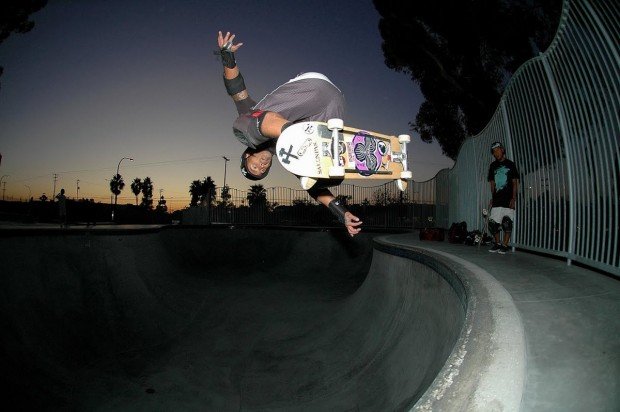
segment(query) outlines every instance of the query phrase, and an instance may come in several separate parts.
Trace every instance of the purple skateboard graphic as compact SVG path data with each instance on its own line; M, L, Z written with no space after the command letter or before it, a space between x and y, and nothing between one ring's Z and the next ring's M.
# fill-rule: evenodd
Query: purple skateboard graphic
M359 132L353 138L351 144L353 148L355 167L358 172L362 175L367 176L377 172L382 164L382 157L387 152L387 148L385 142L367 135L362 132Z

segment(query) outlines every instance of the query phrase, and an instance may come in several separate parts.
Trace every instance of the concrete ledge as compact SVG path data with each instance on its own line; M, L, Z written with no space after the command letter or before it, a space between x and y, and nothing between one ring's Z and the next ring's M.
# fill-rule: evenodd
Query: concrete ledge
M400 245L396 236L383 236L375 239L375 250L410 259L431 267L445 278L454 289L464 306L466 316L464 325L459 338L447 361L431 385L413 407L413 411L463 411L519 411L525 380L525 335L520 315L510 295L493 276L478 266L451 254L426 248Z

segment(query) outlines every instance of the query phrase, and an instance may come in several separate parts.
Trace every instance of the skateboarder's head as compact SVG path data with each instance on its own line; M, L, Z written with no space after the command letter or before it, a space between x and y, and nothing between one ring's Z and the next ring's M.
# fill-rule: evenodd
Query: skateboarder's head
M241 156L241 166L240 166L242 174L249 180L260 180L268 175L272 162L272 152L268 149L255 149L247 148Z

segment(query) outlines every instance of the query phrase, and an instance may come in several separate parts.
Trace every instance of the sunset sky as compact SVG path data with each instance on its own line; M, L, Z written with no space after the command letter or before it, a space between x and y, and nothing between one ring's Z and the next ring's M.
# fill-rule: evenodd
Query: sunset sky
M64 187L69 197L75 197L79 178L80 196L108 203L110 195L108 182L122 157L134 157L134 161L123 160L120 171L127 185L118 203L134 201L128 185L136 177L150 176L154 183L154 194L158 197L160 188L174 210L189 204L188 187L192 180L211 176L219 187L224 184L224 155L232 160L228 163L226 183L233 188L246 189L252 184L239 174L239 156L243 149L230 130L237 113L222 84L222 66L215 56L217 30L234 32L243 44L236 57L251 95L257 100L282 83L302 72L315 71L324 73L344 92L347 103L345 125L391 134L407 133L422 99L418 89L408 76L385 67L378 27L379 16L370 0L306 1L289 0L251 1L52 1L32 17L36 27L26 35L14 34L0 46L0 64L4 66L0 94L0 174L6 182L6 199L16 199L53 194L53 174L57 174L56 192ZM414 133L409 162L417 182L430 179L442 168L451 167L454 162L442 155L438 144L425 144ZM298 181L275 162L269 177L261 182L265 187L283 186L298 188Z

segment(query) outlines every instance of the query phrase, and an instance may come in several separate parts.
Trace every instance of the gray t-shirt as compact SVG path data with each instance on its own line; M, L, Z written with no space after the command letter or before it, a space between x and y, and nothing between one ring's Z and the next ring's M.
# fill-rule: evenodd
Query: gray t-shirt
M342 92L323 75L316 73L308 73L299 76L280 86L260 100L253 108L253 110L269 111L276 112L288 120L294 123L305 121L326 121L332 118L343 118L345 110L345 100ZM238 138L244 145L255 148L268 143L273 140L252 131L258 128L251 128L251 122L256 120L250 115L244 114L237 118L233 127Z

